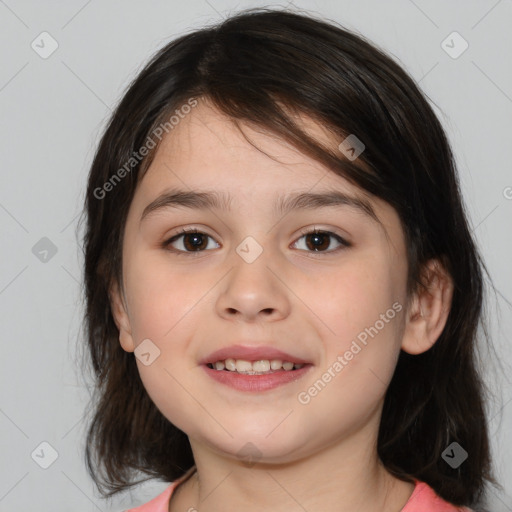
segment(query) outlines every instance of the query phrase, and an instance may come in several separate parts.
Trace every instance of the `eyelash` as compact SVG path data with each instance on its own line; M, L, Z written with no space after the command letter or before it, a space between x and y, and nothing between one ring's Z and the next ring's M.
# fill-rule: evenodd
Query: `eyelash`
M162 248L178 255L197 256L206 251L206 249L198 251L187 251L171 248L169 248L170 244L180 238L187 234L196 234L205 235L208 237L214 239L211 236L194 228L182 228L178 233L162 243ZM345 239L333 232L325 230L318 230L315 228L311 230L300 230L301 235L297 240L305 236L315 234L330 235L342 245L336 249L327 251L304 251L314 254L320 254L324 253L329 254L336 253L347 248L351 247L352 244L346 241Z

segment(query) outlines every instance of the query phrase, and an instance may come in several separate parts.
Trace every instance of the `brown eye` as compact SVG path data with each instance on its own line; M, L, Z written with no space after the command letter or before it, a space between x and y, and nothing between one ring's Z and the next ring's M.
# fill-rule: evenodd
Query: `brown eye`
M172 252L180 254L201 253L208 249L217 248L214 246L209 246L209 239L214 240L211 236L195 229L182 229L179 234L175 235L163 243L162 247ZM300 248L300 250L317 253L333 253L351 246L352 245L338 235L332 232L317 229L309 231L303 232L299 240L305 238L305 248ZM333 241L339 245L332 249ZM297 240L294 245L298 244Z
M305 251L322 252L335 252L341 248L348 247L351 245L341 237L332 232L319 230L313 230L308 232L303 232L302 236L305 240ZM340 245L336 248L329 250L333 238Z
M191 252L203 252L208 246L208 239L214 239L205 233L193 229L189 230L183 229L179 234L174 236L165 242L162 247L167 248L175 243L178 247L175 246L170 250L174 252L180 252L184 253Z

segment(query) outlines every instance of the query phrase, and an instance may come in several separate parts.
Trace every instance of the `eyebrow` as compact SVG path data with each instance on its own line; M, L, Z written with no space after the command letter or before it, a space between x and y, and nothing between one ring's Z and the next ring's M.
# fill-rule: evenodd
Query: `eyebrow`
M318 193L305 192L286 195L278 199L273 210L275 215L283 215L295 210L304 209L302 210L345 206L364 214L377 223L381 223L370 202L364 198L346 194L340 191L327 191ZM169 208L177 208L181 207L202 210L213 209L231 211L232 197L227 193L219 191L192 191L172 189L162 194L145 207L140 219L140 223L152 213Z

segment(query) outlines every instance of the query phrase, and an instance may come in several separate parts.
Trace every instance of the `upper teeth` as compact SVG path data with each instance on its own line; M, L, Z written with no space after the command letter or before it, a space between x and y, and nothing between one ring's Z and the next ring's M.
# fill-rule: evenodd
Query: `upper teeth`
M229 358L223 361L221 360L214 363L213 366L216 370L226 370L246 373L253 372L267 372L271 370L279 370L282 368L287 371L294 369L302 368L303 364L295 363L276 359L268 360L249 361L247 360Z

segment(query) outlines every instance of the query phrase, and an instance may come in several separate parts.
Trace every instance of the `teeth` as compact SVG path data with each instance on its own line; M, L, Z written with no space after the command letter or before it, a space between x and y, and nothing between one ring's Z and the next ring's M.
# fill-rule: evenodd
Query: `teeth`
M270 362L267 360L263 360L259 361L256 361L252 363L252 371L261 372L266 372L270 370L271 366ZM240 371L238 367L238 363L237 365L237 370L239 370Z
M236 362L234 359L230 358L227 358L224 363L227 370L232 371L236 371Z
M252 367L252 363L250 361L242 360L236 360L236 370L239 372L245 372L254 371Z
M270 360L260 360L252 362L247 360L228 358L228 359L215 362L211 366L217 370L221 370L236 371L240 373L251 374L258 374L282 370L289 371L302 368L304 364L289 362L291 361L284 361L276 359Z

